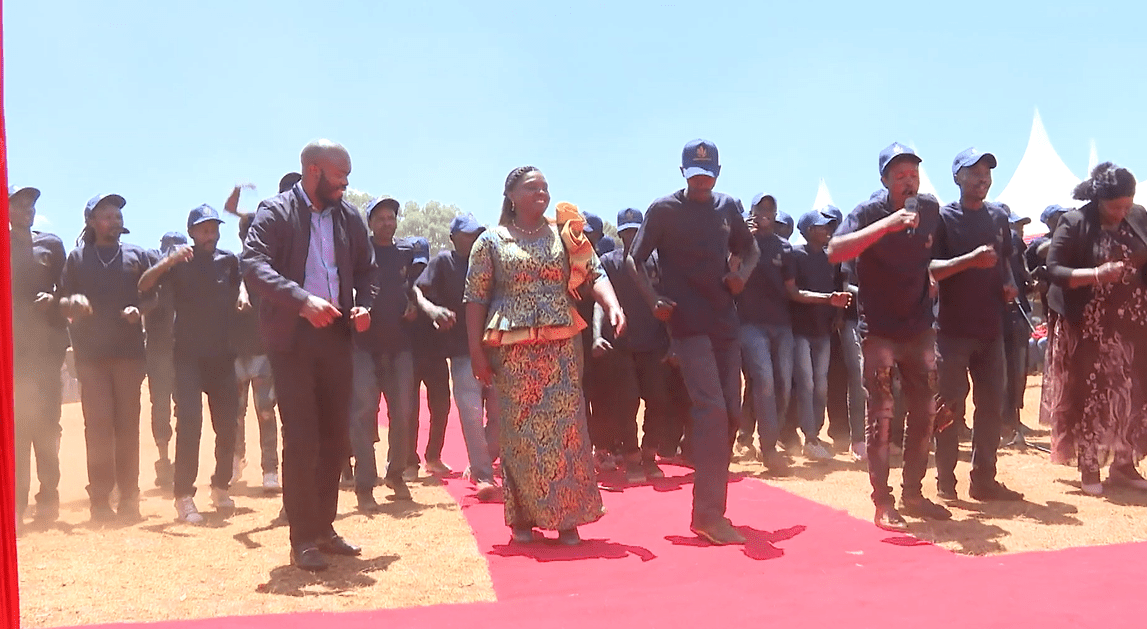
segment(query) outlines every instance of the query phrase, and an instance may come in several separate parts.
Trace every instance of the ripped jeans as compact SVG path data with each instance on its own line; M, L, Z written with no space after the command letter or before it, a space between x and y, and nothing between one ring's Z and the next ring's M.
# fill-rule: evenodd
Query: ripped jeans
M935 331L929 329L905 341L870 335L863 340L864 378L868 399L865 435L873 503L880 507L893 506L894 498L889 483L889 428L894 406L892 387L893 368L898 366L901 377L903 398L907 411L904 445L902 495L920 496L927 465L935 415L935 397L937 389L937 376L935 350Z

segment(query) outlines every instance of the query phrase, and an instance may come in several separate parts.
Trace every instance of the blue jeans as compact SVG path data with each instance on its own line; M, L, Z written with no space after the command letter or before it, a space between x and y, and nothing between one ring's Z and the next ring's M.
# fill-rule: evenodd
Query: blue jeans
M751 389L747 401L752 413L743 413L740 425L740 439L751 445L754 423L757 430L762 450L774 449L780 434L779 418L784 417L789 405L793 376L793 362L794 340L791 327L782 325L756 324L743 324L740 328L740 338L743 368L747 380L746 389Z
M864 443L865 426L866 396L863 377L863 356L858 321L845 319L843 327L839 331L841 342L841 349L848 375L848 416L852 443Z
M794 344L793 375L794 389L793 396L797 409L799 424L807 443L819 443L818 436L824 424L828 390L828 373L831 345L831 336L827 335L811 337L800 335L794 335Z
M235 457L242 460L246 458L245 419L248 402L249 389L254 391L254 400L260 436L261 468L263 473L277 473L279 464L278 453L278 431L274 385L269 358L265 355L238 356L235 360L235 370L238 381L238 405L235 447Z
M692 522L692 526L709 526L723 519L726 508L728 475L733 434L740 422L740 347L735 339L713 338L705 334L672 339L672 347L679 361L681 372L691 400L692 434L692 458L695 465Z
M411 351L373 354L355 345L354 354L353 398L350 421L350 437L355 463L355 488L357 493L370 493L377 482L377 465L374 447L376 439L381 398L385 396L389 422L386 478L400 478L411 456L410 437L410 423L413 387L413 360Z
M952 488L956 487L955 468L958 458L958 426L964 423L966 400L969 390L969 374L971 378L974 405L971 479L973 483L990 483L995 479L997 453L1000 437L1006 380L1004 349L1002 335L988 341L954 337L941 334L937 337L939 407L937 411L937 426L950 425L935 433L937 480L941 487Z
M493 482L493 461L499 457L500 411L497 394L493 387L485 387L474 377L470 355L450 357L450 373L453 386L453 393L458 412L468 456L471 478L475 482ZM486 420L483 426L483 405L485 409Z

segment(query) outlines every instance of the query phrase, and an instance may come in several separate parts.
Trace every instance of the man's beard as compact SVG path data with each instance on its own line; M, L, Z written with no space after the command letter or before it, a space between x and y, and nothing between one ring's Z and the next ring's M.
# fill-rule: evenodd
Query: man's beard
M345 186L335 186L325 177L325 173L320 172L320 178L317 183L316 194L324 205L335 205L341 200L341 194L335 197L335 193L340 193L345 191Z

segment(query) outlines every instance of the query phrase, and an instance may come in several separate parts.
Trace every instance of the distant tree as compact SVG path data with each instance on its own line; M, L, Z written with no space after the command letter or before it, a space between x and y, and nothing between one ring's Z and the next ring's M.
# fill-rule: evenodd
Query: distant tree
M353 205L361 211L363 211L366 205L374 196L364 191L351 188L347 188L344 193L344 199Z
M604 235L608 236L612 238L619 243L621 242L619 238L617 229L615 225L611 222L607 220L603 220L603 229Z
M415 202L409 200L403 207L399 217L399 222L396 233L396 239L411 236L420 236L426 238L430 245L430 256L434 255L440 250L453 248L449 239L449 225L453 218L462 214L461 210L454 205L444 205L436 201L430 201L422 207Z

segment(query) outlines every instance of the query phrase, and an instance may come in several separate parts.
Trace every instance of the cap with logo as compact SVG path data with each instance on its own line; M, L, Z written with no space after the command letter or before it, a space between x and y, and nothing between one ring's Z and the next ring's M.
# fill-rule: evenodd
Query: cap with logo
M897 142L894 142L880 152L878 160L879 170L880 176L883 177L889 164L896 159L905 156L919 164L922 160L911 148Z
M1041 213L1040 218L1043 223L1048 224L1053 218L1066 213L1069 209L1057 204L1053 204L1046 207Z
M33 187L19 187L14 185L10 185L8 190L10 199L22 194L28 195L32 197L32 203L34 204L41 195L41 191L37 188Z
M802 234L805 234L810 227L827 225L838 222L835 216L823 210L818 210L814 209L803 214L798 221L797 227Z
M1006 204L1001 204L1001 206L1008 214L1009 224L1014 225L1020 225L1030 223L1031 219L1028 217L1017 214Z
M217 211L206 203L191 210L188 216L187 223L187 229L190 231L193 227L202 223L213 221L219 223L224 223Z
M682 164L683 174L686 179L699 175L706 175L716 178L720 172L719 158L717 147L712 142L701 139L695 139L686 144L682 153Z
M829 204L817 209L822 212L832 217L839 224L843 219L843 214L841 210L832 204Z
M161 238L160 243L160 249L164 254L168 253L178 245L183 245L188 243L188 239L183 233L173 231L165 233Z
M126 200L121 195L115 194L103 194L92 197L85 206L84 213L84 217L85 221L90 220L93 213L97 207L105 202L113 204L121 210L126 204ZM125 234L131 233L127 228L121 228L120 233Z
M792 216L782 211L778 211L776 217L774 221L777 224L785 225L791 228L794 226L794 220Z
M401 249L408 250L413 253L412 264L427 264L429 261L429 243L427 239L423 237L408 237L401 240L397 245Z
M629 229L639 229L643 221L643 212L634 208L628 208L619 212L617 216L617 228L618 232Z
M583 211L582 214L585 220L585 225L583 229L583 233L593 233L602 234L604 226L602 219L594 213Z
M397 218L400 209L400 205L396 198L385 195L370 200L364 208L368 220L372 217L375 210L377 208L385 203L387 207L392 208Z
M768 194L762 192L755 195L750 206L750 210L760 204L763 200L767 199L771 201L776 206L776 200L772 195Z
M486 229L472 214L467 214L454 217L450 223L449 234L452 236L459 233L471 234L478 234Z
M973 147L971 147L961 152L954 158L952 166L952 175L954 176L958 173L960 169L973 166L983 159L987 159L988 167L994 169L997 165L997 159L993 154L980 151Z

